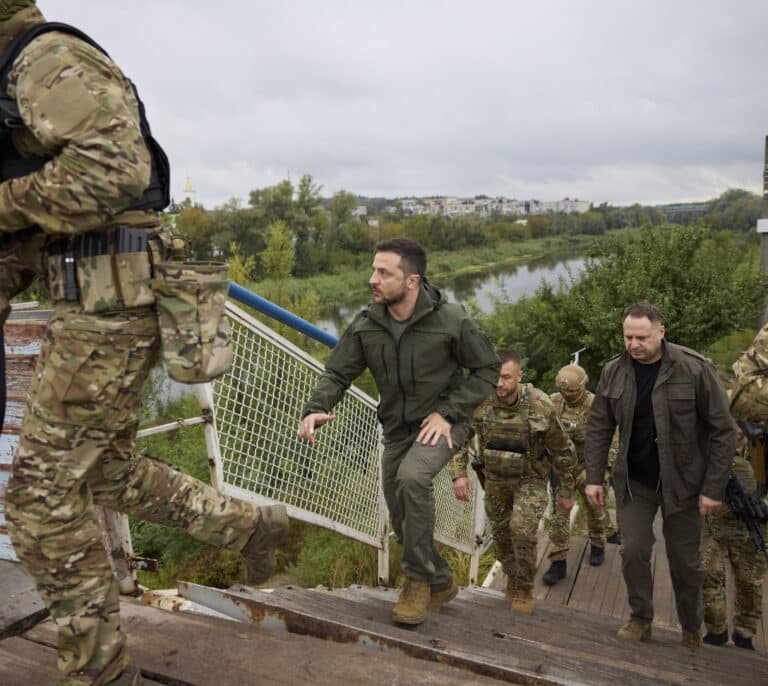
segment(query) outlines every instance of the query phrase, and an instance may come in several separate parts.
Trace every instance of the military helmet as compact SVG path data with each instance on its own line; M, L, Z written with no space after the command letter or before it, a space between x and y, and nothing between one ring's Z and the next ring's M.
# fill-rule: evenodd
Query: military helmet
M556 377L556 384L559 390L575 390L584 389L589 379L585 370L580 365L570 364L560 369Z

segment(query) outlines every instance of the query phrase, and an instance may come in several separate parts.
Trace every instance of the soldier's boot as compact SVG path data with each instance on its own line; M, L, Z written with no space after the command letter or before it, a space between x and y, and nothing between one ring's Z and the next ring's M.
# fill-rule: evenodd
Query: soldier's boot
M441 609L442 605L451 601L457 596L459 588L458 587L452 578L450 584L444 588L439 590L431 590L428 609L432 612L437 612Z
M734 631L732 638L733 642L736 646L741 648L750 650L754 650L753 642L751 637L743 637Z
M512 579L508 578L507 583L507 588L505 594L505 598L510 604L512 611L527 614L532 614L533 610L533 593L531 588L526 590L518 588L516 584Z
M727 629L720 633L713 633L709 632L705 635L703 639L703 643L710 645L717 646L722 646L726 644L728 640L728 634Z
M410 625L417 625L425 621L430 600L430 583L426 581L420 581L406 578L406 581L401 590L399 598L392 611L393 622Z
M591 543L590 547L590 551L589 562L590 566L601 566L603 563L605 554L604 547L597 546Z
M510 604L511 610L515 612L529 615L533 613L534 605L532 590L524 591L519 589L511 599Z
M566 560L556 560L551 563L549 568L542 578L544 583L551 586L555 584L566 576L567 570L567 565Z
M131 665L123 671L120 676L113 680L108 682L108 686L141 686L144 682L141 677L141 671L139 667L135 665Z
M702 638L699 630L692 630L682 629L681 645L691 650L699 650L702 646Z
M289 526L289 519L284 505L260 507L261 517L253 533L241 552L245 562L246 572L246 583L256 585L263 583L269 579L275 570L275 546L284 541L287 535Z
M621 544L621 540L620 535L617 533L619 532L615 532L608 537L607 538L607 543L610 543L615 545L619 545Z
M625 640L640 641L649 641L652 637L652 624L649 622L645 622L638 620L632 619L621 627L617 633L618 637Z

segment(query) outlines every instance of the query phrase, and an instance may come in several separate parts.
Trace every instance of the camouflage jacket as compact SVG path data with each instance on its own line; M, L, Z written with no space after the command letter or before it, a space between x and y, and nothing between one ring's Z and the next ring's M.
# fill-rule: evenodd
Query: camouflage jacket
M137 101L129 83L117 66L101 52L73 36L52 32L39 36L24 49L14 63L8 78L8 95L15 100L25 126L13 132L12 143L22 156L51 158L42 168L27 175L0 183L0 231L14 231L35 225L52 234L72 234L121 224L151 228L160 224L153 211L122 212L132 201L141 196L150 179L150 156L141 134ZM17 35L30 25L44 21L41 14L34 12L23 13L27 26L11 22L0 25L0 32L13 30ZM8 36L0 34L0 44L7 45Z
M760 329L748 350L733 365L736 382L731 397L731 412L736 419L757 422L768 422L768 324Z
M466 476L470 453L475 452L472 445L476 436L479 455L485 466L486 479L546 479L553 468L559 479L559 495L571 498L577 461L575 448L564 429L548 395L529 384L521 384L518 388L518 399L512 406L493 397L486 400L477 408L472 419L470 434L462 449L455 454L449 466L452 478Z
M551 394L550 398L564 429L573 443L576 451L578 464L574 476L585 470L584 454L588 419L595 394L586 389L581 399L574 403L568 403L560 392ZM618 432L616 432L609 452L607 472L610 473L614 464L618 447Z

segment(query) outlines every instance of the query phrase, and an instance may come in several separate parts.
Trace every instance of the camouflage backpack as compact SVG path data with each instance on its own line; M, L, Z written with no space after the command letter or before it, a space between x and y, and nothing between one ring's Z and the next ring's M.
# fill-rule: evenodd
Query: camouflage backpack
M765 325L758 333L749 349L734 363L733 368L736 379L731 399L731 412L737 420L764 422L768 420L768 325Z

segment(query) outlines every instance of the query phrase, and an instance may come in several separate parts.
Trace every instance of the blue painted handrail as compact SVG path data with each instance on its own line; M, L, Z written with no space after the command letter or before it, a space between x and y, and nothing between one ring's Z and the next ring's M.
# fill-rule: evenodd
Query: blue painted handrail
M229 297L281 322L310 337L332 348L337 344L338 340L335 336L317 327L287 310L235 283L230 281L229 292Z

